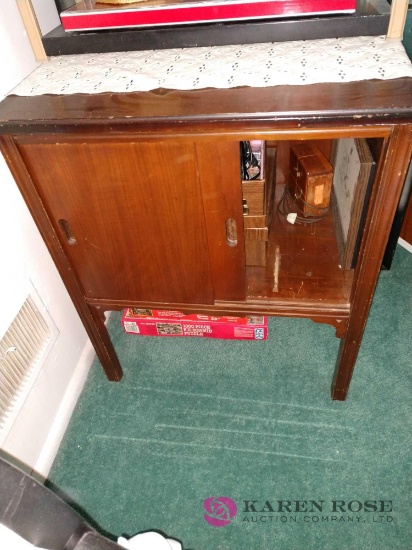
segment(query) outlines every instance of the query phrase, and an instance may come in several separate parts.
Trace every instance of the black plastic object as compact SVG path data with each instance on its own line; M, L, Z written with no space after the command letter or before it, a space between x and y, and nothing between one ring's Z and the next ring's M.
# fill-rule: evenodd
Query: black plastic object
M75 0L55 0L55 2L58 12L60 13L65 10L71 7L76 3Z
M250 141L241 141L240 144L241 175L242 180L251 180L258 179L260 175L260 166L259 162L253 152L251 146Z
M35 546L49 550L117 550L122 547L98 533L89 525L66 503L59 497L40 483L4 460L0 458L0 522L20 536Z
M157 27L146 27L127 29L109 29L98 31L66 32L61 25L41 38L47 56L160 49L175 48L206 47L236 44L244 44L268 42L280 42L298 40L311 40L327 38L386 35L390 16L390 6L387 0L357 0L357 11L353 14L317 15L319 16L224 22Z

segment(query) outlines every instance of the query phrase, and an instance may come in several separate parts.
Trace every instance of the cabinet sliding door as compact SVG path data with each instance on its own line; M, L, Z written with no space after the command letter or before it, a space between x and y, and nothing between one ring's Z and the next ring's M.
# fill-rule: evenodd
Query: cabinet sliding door
M56 136L45 139L28 137L16 138L19 149L43 203L82 286L86 298L92 299L170 303L213 303L215 299L215 288L220 289L219 276L221 265L217 270L212 264L216 255L209 253L217 244L209 241L215 232L205 217L203 199L208 182L203 182L196 143L187 141L140 141L131 139L85 138L78 136ZM225 192L216 183L211 195L206 192L206 201L216 203L215 213L220 216L221 200ZM244 293L241 268L237 280L231 282L227 297ZM233 261L231 247L227 246L228 259L224 260L225 250L218 262ZM240 243L236 256L241 267L242 252ZM212 160L214 151L210 150L208 155Z

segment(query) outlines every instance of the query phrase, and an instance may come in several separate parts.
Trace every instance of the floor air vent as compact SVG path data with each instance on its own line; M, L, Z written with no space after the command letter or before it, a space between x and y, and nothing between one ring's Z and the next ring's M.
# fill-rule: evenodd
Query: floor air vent
M57 335L56 327L46 312L39 311L44 308L38 307L33 297L29 296L25 301L23 305L0 342L0 441L4 437L27 396L42 365Z

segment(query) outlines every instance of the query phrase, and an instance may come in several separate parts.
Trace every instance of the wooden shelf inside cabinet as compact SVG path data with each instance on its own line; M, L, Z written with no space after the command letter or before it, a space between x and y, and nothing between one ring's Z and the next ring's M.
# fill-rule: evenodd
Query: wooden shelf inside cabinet
M287 302L296 306L307 304L349 311L351 285L353 277L353 271L341 269L338 249L335 236L332 212L324 219L314 224L308 225L291 224L281 217L274 208L267 250L267 261L265 267L248 266L247 271L247 300L255 301ZM275 203L280 202L284 185L278 185L276 189ZM277 286L275 280L276 271L278 276Z
M336 240L333 213L330 209L327 217L313 224L292 224L279 214L277 207L281 201L288 176L288 163L291 147L298 142L292 141L272 142L270 151L276 148L278 155L276 182L272 208L273 212L269 234L265 267L247 266L247 300L252 301L271 301L274 305L278 302L289 303L291 307L314 306L338 310L347 315L350 307L350 296L353 272L341 268L338 246ZM329 158L331 149L331 140L318 140L313 142Z

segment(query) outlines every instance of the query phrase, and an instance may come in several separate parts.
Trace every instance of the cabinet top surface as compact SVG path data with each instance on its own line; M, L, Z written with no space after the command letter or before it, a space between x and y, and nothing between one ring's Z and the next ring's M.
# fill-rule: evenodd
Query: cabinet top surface
M350 123L354 124L408 122L412 120L412 66L400 43L388 43L381 37L360 37L356 39L336 39L236 46L77 56L62 56L42 65L20 85L0 105L0 133L18 133L30 131L56 131L94 129L100 125L123 126L162 124L261 123L279 121L296 125L318 121Z
M74 128L79 131L105 126L126 128L136 126L148 127L152 124L171 126L186 124L237 123L254 124L281 123L295 127L305 123L370 124L388 124L412 121L412 78L403 78L389 81L372 81L337 84L316 84L308 86L284 86L261 88L210 89L185 91L159 89L148 92L121 94L106 93L90 95L82 94L59 96L44 95L31 97L9 96L0 105L0 134L36 132L65 131Z

